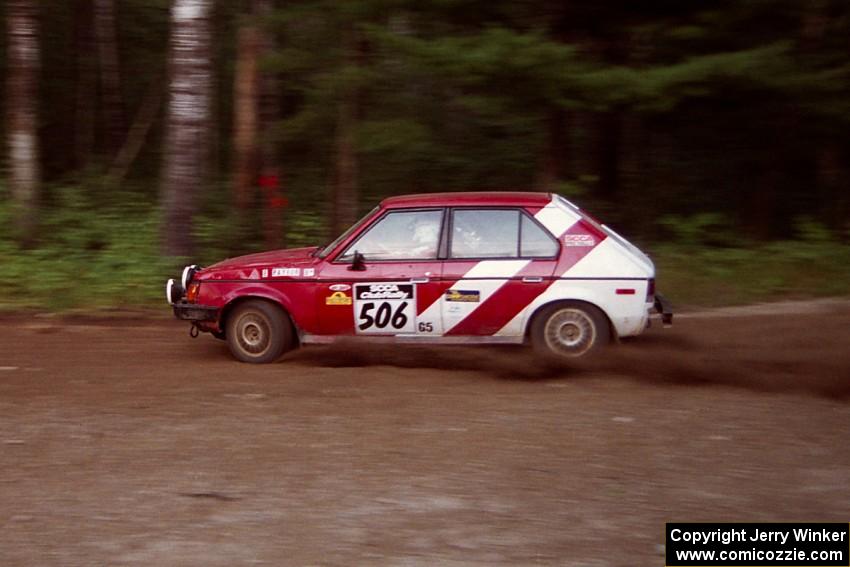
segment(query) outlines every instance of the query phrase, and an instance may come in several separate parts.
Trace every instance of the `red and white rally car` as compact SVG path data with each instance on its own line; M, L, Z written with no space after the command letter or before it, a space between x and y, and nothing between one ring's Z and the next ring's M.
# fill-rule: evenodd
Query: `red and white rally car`
M482 192L411 195L388 198L328 246L266 252L230 259L205 268L186 266L179 282L168 280L166 291L176 317L193 322L193 334L203 330L227 341L234 356L243 362L271 362L299 344L322 343L350 336L441 343L531 343L542 351L567 356L580 356L616 338L640 334L648 325L650 308L656 307L668 324L673 316L663 299L655 293L653 262L632 244L558 195L526 192Z

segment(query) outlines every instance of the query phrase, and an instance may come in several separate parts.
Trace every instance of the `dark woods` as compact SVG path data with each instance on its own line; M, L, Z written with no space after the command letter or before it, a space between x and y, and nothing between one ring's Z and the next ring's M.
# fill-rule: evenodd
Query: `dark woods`
M165 256L189 256L212 245L225 252L318 241L342 230L383 195L467 189L536 189L565 193L618 228L644 240L665 241L702 229L708 244L729 245L729 238L761 240L794 238L800 226L817 226L840 239L847 235L850 166L850 6L842 0L670 2L551 2L356 0L347 1L75 0L64 2L4 0L2 51L5 163L2 188L3 237L27 249L49 245L45 226L89 225L86 215L108 217L144 232L154 218L156 247ZM87 235L80 244L96 252L111 246L108 236Z

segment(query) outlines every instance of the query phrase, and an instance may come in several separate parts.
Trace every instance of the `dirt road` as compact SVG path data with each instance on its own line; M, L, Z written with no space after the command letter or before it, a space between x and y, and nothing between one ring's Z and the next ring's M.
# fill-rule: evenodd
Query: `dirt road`
M661 566L664 521L848 521L850 476L850 308L842 303L819 314L734 314L680 319L672 330L653 329L642 338L615 347L598 361L567 365L542 362L519 349L385 349L382 353L345 345L306 349L275 365L257 367L232 362L224 344L209 337L190 340L186 326L175 321L136 323L5 319L0 330L0 565L204 565L490 565Z

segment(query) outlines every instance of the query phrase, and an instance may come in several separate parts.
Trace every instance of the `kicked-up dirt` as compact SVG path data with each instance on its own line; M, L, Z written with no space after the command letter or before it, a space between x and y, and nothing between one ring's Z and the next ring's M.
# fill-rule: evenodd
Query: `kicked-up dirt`
M175 321L109 322L6 317L0 326L0 566L469 565L663 566L663 529L666 521L848 521L850 508L850 304L836 301L825 308L733 310L680 318L672 329L653 328L643 336L613 347L594 360L565 363L538 359L527 349L372 347L350 344L305 348L272 365L254 366L233 362L224 343L207 336L191 341L186 325Z

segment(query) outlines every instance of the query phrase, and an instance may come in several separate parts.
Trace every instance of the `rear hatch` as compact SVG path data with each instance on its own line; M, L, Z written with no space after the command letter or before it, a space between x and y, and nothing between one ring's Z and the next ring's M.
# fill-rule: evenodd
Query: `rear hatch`
M558 201L559 205L580 216L583 220L615 241L630 257L630 259L643 268L647 273L649 278L655 278L655 266L651 259L642 251L608 226L601 223L573 203L560 196L556 196Z

